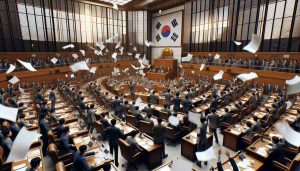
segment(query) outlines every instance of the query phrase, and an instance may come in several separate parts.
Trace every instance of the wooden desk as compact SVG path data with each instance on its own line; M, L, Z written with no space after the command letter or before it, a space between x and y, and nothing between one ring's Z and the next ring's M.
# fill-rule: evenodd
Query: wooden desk
M165 73L161 73L147 72L146 75L147 78L151 80L155 80L158 81L163 80L161 81L165 80L172 79L171 74L169 72Z
M106 153L104 152L104 148L96 148L94 149L89 150L86 152L95 152L95 155L91 155L86 157L86 160L89 166L93 166L93 169L91 170L100 170L106 162L107 163L113 162L113 159L111 155L107 150L108 153ZM114 168L116 167L111 167Z
M192 161L195 161L196 159L195 153L197 152L197 138L198 140L197 133L197 129L193 131L185 136L181 139L181 155L187 158ZM208 148L212 146L213 142L213 136L209 133L207 133L207 138L208 140L206 148Z
M78 150L81 145L86 145L87 145L88 149L87 150L87 151L100 147L100 145L98 141L94 140L91 136L91 135L88 134L87 136L80 136L73 138L73 141L76 148ZM93 146L89 146L87 144L90 142L94 143L91 145Z
M266 139L265 138L262 142L260 139L256 141L252 144L246 149L247 153L248 154L252 157L262 162L264 162L268 159L269 155L268 156L267 150L270 148L268 144L269 144L270 140ZM258 151L260 148L263 152L264 153L259 153Z
M224 146L234 151L238 151L240 148L240 141L243 134L242 133L246 130L246 126L245 123L240 123L235 125L235 128L231 127L225 130L224 129L223 138L223 146Z

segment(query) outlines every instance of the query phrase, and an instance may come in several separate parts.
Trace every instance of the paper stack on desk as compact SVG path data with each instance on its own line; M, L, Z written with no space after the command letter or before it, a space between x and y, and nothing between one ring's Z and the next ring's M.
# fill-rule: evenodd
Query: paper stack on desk
M268 154L265 147L259 147L257 151L257 153L265 157L267 157Z

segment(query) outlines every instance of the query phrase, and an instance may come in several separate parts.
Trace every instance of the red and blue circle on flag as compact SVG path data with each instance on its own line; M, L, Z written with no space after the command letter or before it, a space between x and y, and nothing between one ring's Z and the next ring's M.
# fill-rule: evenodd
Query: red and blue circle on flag
M171 32L171 28L167 25L166 25L162 28L161 32L162 36L166 38L167 37L169 36Z

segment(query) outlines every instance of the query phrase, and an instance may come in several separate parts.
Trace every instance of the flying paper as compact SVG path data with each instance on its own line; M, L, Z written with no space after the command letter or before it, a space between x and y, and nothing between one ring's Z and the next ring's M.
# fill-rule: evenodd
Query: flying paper
M188 53L186 57L182 57L181 61L182 59L182 62L188 62L192 59L193 55Z
M234 41L234 43L238 46L239 46L243 43L236 41Z
M283 136L286 141L295 146L298 147L300 146L300 140L299 142L300 137L300 133L291 128L289 124L285 121L282 121L280 122L276 124L275 123L275 127L279 133Z
M15 84L20 81L16 76L14 76L8 81L12 84Z
M68 74L65 74L65 77L68 77Z
M222 77L224 73L223 69L222 71L221 69L217 74L213 76L214 81L215 80L219 80L223 78Z
M84 61L88 64L90 59L88 58Z
M55 56L54 58L51 59L51 62L54 64L56 64L58 60Z
M139 110L143 110L145 108L146 104L143 103L141 98L139 97L136 99L135 106L139 106Z
M287 91L286 93L287 95L296 94L300 92L300 78L297 74L293 79L289 80L286 80L287 87Z
M133 51L137 51L137 49L134 45L133 50Z
M72 44L71 44L61 47L64 49L72 48L76 47Z
M201 116L201 114L200 113L196 113L189 111L188 114L188 120L193 123L197 125L198 126L202 125L201 124L200 120Z
M78 54L74 53L73 55L72 53L72 57L76 59L78 58Z
M145 45L148 47L150 47L152 43L153 42L151 42L147 40L145 40Z
M289 109L292 105L291 101L284 102L286 103L286 109Z
M102 55L102 51L98 51L97 49L94 49L94 53L99 56L100 55Z
M133 54L128 52L127 54L130 56Z
M97 69L97 67L93 67L90 69L90 73L94 73L94 75Z
M286 59L290 57L288 56L290 55L287 54L283 55L283 58L287 58Z
M141 54L136 54L135 57L137 59L139 59L140 55Z
M214 159L218 158L217 157L214 151L213 146L208 149L202 152L197 152L195 153L196 155L197 160L200 161L208 161Z
M169 123L174 126L178 126L179 124L179 118L176 117L171 115L168 119Z
M25 93L25 90L23 88L19 87L18 88L20 92L21 93Z
M71 65L70 66L72 72L76 72L80 70L88 70L89 71L90 70L85 61L79 61L81 62L77 62Z
M113 76L117 76L120 72L120 69L115 67L114 66L112 74Z
M81 52L84 57L85 55L85 50L80 50L80 52Z
M216 60L220 58L220 55L217 53L214 57L215 61Z
M129 71L129 68L127 68L122 71L124 73L125 73Z
M97 46L102 50L100 51L104 50L105 46L104 46L103 42L97 42L96 45Z
M116 44L115 49L118 49L120 47L121 43L120 41Z
M140 73L142 76L146 76L145 75L144 71L140 69L139 71L139 75Z
M202 71L204 69L205 65L206 64L201 64L200 67L200 71Z
M106 43L111 43L114 38L115 37L112 37L108 39L107 38Z
M34 68L33 67L31 64L32 63L25 62L18 59L17 58L18 62L19 62L26 68L30 71L38 71Z
M118 5L116 3L112 2L113 6L113 9L118 10Z
M236 77L238 78L244 82L247 81L257 78L258 76L255 72L251 72L249 73L240 74Z
M162 10L159 10L159 14L161 14Z
M134 66L135 65L131 64L132 68L136 70L140 69L139 68Z
M23 127L18 134L12 146L10 153L6 162L18 161L21 160L25 159L30 148L30 147L35 140L36 139L42 135L35 132L31 132L26 129L26 127Z
M0 118L6 120L13 121L11 122L16 122L17 115L18 111L18 108L13 108L5 106L0 104Z
M120 55L123 55L124 47L121 46L119 49L120 53Z
M256 53L260 46L261 40L261 38L257 35L253 33L252 34L252 38L248 45L247 45L242 49L248 51L252 53Z
M116 60L117 58L117 53L113 53L112 56L112 58Z
M73 73L72 75L71 73L70 78L74 78L75 77Z
M10 65L10 66L8 70L7 69L6 74L8 74L14 71L16 67L15 65L11 64Z

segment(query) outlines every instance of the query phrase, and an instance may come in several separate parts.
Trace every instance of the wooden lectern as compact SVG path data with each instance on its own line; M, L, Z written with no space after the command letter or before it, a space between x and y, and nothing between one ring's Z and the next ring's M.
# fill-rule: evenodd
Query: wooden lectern
M155 59L154 62L154 67L160 67L162 66L167 69L168 68L169 68L169 72L165 73L159 73L147 72L146 75L148 79L153 80L158 80L156 81L162 80L166 80L175 78L177 75L177 60L175 59L170 59L162 58L160 59Z

